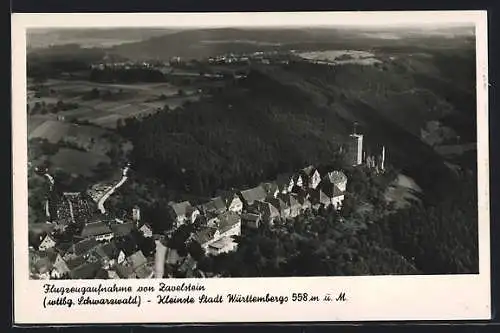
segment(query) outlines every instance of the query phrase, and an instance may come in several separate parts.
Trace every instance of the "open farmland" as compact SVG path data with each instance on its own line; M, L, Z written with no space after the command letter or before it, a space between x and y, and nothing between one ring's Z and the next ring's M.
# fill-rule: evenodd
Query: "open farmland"
M93 170L101 163L109 163L110 159L106 156L93 153L80 151L68 148L63 148L50 158L51 163L55 169L61 169L70 174L86 176L93 176L94 174Z
M169 83L149 83L131 84L99 83L87 81L48 80L44 85L44 89L49 90L53 93L49 98L55 103L60 100L79 104L77 108L58 113L69 121L86 121L99 126L112 129L116 128L118 120L133 117L139 117L154 113L166 106L172 109L182 106L186 101L196 101L199 97L196 92L188 89L183 89L183 95L179 95L180 88Z

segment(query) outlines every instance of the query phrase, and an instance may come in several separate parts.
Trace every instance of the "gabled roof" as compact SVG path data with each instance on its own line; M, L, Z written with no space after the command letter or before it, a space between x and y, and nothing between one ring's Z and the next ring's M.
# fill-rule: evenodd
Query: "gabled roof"
M114 242L110 242L100 245L95 248L95 252L100 258L105 259L113 259L118 257L119 251Z
M142 251L139 250L131 255L127 258L128 261L131 265L133 269L134 270L135 270L139 267L146 264L147 263L147 259L144 255Z
M90 263L85 263L72 270L70 273L71 278L74 279L94 279L97 273L101 268L101 265L97 262L88 262Z
M211 241L213 238L217 230L217 228L211 227L205 227L200 230L194 234L193 239L201 245L205 244ZM172 251L174 250L169 250Z
M201 205L201 209L206 213L207 212L224 212L226 209L226 205L223 199L219 196L214 198L213 198L205 204Z
M285 202L279 197L277 198L272 198L265 200L268 202L273 206L280 211L282 211L287 208L288 208Z
M220 215L219 220L218 229L220 233L223 233L227 231L237 224L237 223L241 222L239 215L233 212L229 211Z
M246 201L248 204L252 204L255 201L263 200L266 198L267 194L263 187L259 185L253 188L248 189L240 192L241 196L245 202Z
M330 202L330 198L320 189L316 189L318 190L314 190L310 191L311 199L312 202L317 203L321 203L325 204Z
M236 243L229 237L224 237L210 244L209 246L218 250L222 249L229 245L233 243Z
M93 222L95 223L90 223L85 225L80 235L84 238L98 236L112 233L112 231L108 225L104 222Z
M172 209L172 210L177 217L182 217L186 216L188 207L192 207L190 202L188 201L185 201L177 203L173 202L172 202L168 204Z
M77 256L75 257L70 258L66 260L65 261L66 265L70 271L84 264L87 261L81 256Z
M111 224L110 227L115 237L123 237L128 235L134 230L135 226L136 225L132 222L127 222L129 223L119 223Z
M130 278L135 276L134 271L134 270L131 265L127 265L119 264L115 266L115 270L117 274L120 278Z
M68 252L72 253L78 256L81 255L88 253L89 251L98 245L99 245L99 242L93 238L87 238L75 244L68 249Z
M258 202L260 203L258 207L260 212L263 214L268 215L268 217L276 217L280 215L280 213L278 209L275 206L268 202L262 201L263 202Z

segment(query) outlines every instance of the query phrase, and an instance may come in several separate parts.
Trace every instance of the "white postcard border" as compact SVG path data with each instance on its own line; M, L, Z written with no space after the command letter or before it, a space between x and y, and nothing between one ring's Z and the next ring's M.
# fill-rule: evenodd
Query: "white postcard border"
M12 14L13 158L13 192L14 306L14 320L16 324L115 323L200 323L229 322L362 321L397 320L470 320L491 318L490 271L488 108L487 45L487 23L485 11L452 11L430 12L365 12L267 13L99 14ZM176 286L182 282L205 285L206 294L226 294L230 292L282 295L290 296L294 292L306 292L320 296L330 292L333 296L344 291L349 301L340 303L239 304L181 304L157 305L153 296L150 304L143 295L144 302L140 308L120 306L111 307L43 307L43 285L52 281L29 280L27 195L26 84L26 29L32 27L196 27L213 27L272 26L281 27L307 25L314 27L333 23L340 24L368 24L377 25L423 23L429 24L470 22L476 24L477 86L479 237L480 275L331 277L283 278L180 279L160 280L79 280L57 281L57 286L87 286L99 284L108 285L128 285L134 287L150 285L157 287L160 281ZM195 297L202 292L194 292Z

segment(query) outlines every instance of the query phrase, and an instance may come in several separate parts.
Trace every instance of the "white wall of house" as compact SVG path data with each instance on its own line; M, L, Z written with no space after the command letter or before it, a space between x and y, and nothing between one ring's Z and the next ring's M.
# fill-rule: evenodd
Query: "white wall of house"
M239 214L242 212L243 208L243 202L238 197L234 197L231 202L228 208L229 211L232 211Z
M54 240L50 237L49 236L45 236L41 243L40 242L39 249L40 251L44 251L55 246L56 244Z

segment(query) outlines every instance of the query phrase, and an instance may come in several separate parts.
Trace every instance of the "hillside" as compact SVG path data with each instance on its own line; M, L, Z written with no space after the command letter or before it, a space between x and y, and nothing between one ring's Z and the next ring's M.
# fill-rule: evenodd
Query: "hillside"
M358 122L365 136L368 150L386 145L390 163L414 179L428 193L445 188L444 183L451 178L451 173L443 158L420 137L420 131L430 121L438 120L457 131L464 141L475 139L474 78L467 69L461 76L450 70L453 66L473 67L473 53L461 48L455 57L447 58L439 51L427 50L428 56L412 57L408 54L392 60L390 52L376 54L385 62L374 66L348 65L332 67L300 63L293 63L287 66L254 66L246 79L214 96L170 112L153 115L141 122L131 121L121 131L135 143L134 158L140 171L161 179L171 187L185 190L194 194L209 194L221 188L250 185L311 163L319 165L339 162L335 153L351 132L353 122ZM421 49L413 48L413 54Z

